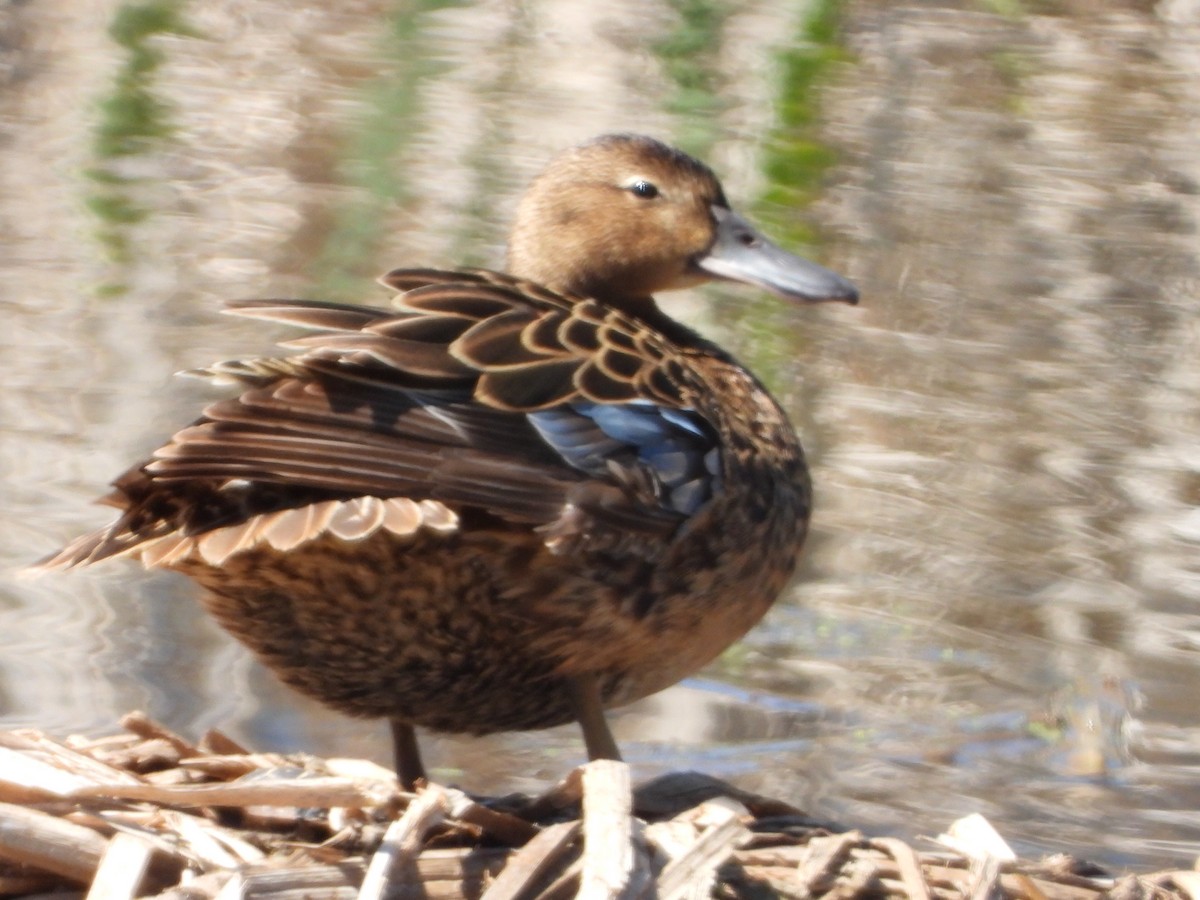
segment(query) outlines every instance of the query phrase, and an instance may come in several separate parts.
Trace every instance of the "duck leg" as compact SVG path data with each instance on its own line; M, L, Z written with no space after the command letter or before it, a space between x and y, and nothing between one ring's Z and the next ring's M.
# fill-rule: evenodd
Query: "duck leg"
M584 675L569 678L567 684L575 716L581 727L589 760L604 759L621 761L621 755L605 719L599 683L594 675Z
M421 758L414 726L398 719L391 719L390 722L393 739L395 769L402 788L406 790L414 790L417 781L427 779Z

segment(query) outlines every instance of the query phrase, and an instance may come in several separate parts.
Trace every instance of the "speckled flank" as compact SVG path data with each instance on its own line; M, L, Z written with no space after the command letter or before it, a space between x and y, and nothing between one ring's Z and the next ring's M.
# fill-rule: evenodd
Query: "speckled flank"
M759 619L782 587L792 566L765 568L759 555L766 536L725 522L724 528L698 528L680 542L662 568L632 572L617 559L557 557L533 540L501 531L474 531L467 535L425 534L406 539L382 532L352 544L327 536L285 553L263 546L235 555L216 568L195 559L175 566L208 588L204 601L208 610L290 686L353 715L395 717L435 729L478 733L546 727L570 721L574 714L560 685L563 674L600 673L607 705L623 704L661 689L705 664ZM793 556L800 537L793 527L773 536L773 543ZM726 565L735 551L742 564ZM595 566L606 572L599 585Z

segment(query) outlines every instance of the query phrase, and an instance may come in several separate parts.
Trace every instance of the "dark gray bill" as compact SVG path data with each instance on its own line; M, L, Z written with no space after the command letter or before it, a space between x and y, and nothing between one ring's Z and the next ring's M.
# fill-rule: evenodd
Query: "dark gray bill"
M853 304L858 302L858 290L851 282L834 272L785 250L770 241L747 221L726 207L712 206L717 228L716 238L709 250L694 261L697 267L715 277L752 284L786 297L810 301L836 300Z

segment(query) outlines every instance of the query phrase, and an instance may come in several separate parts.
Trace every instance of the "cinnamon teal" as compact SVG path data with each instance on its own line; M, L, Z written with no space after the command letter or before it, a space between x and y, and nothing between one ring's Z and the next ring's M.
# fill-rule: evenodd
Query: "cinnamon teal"
M424 776L413 728L476 733L542 728L578 719L590 758L620 758L602 711L657 692L706 664L763 617L791 575L810 515L811 485L801 446L784 412L758 380L723 350L662 313L651 295L716 279L745 282L795 300L857 302L856 288L840 276L778 248L730 208L715 174L692 157L648 137L611 134L566 151L537 176L519 204L509 242L507 271L398 269L381 280L399 293L391 310L293 299L230 303L229 313L310 330L287 344L294 354L219 363L203 373L240 386L241 395L214 403L149 458L121 475L107 501L120 511L115 524L78 539L42 565L74 567L121 555L186 574L204 586L206 608L287 684L345 713L391 720L399 778L408 785Z

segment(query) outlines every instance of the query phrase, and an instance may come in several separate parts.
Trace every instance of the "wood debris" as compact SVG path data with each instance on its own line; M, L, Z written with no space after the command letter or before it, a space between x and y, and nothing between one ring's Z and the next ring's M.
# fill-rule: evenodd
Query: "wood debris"
M674 773L632 789L626 765L607 761L590 763L538 798L481 799L441 785L427 785L414 794L400 791L393 774L368 762L253 753L215 732L194 744L136 713L125 720L126 732L98 740L57 740L35 731L0 732L0 897L52 897L58 900L127 900L156 897L172 900L567 900L698 900L705 897L853 900L1200 900L1200 871L1182 871L1116 878L1097 876L1061 857L1035 863L1018 860L987 822L976 816L951 826L935 851L921 852L901 840L831 830L780 801L750 794L698 773Z

